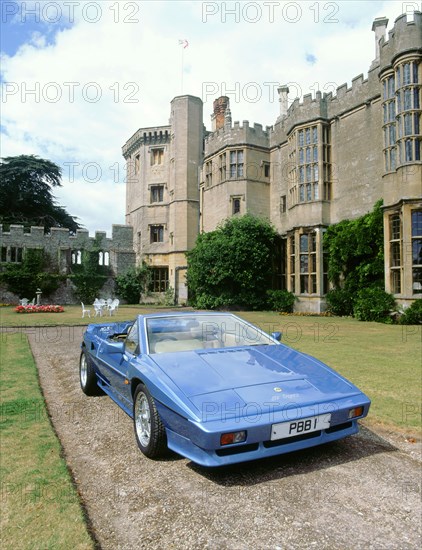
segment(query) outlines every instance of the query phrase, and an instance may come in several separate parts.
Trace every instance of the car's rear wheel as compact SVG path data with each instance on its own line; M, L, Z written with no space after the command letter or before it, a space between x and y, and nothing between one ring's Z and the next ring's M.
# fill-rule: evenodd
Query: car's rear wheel
M150 458L158 458L166 453L167 449L167 439L165 429L159 415L153 398L144 384L139 384L134 392L133 411L134 429L138 446L143 454Z
M90 358L85 350L83 350L80 355L79 368L79 375L81 388L84 393L89 396L95 396L102 395L104 393L97 383L97 377Z

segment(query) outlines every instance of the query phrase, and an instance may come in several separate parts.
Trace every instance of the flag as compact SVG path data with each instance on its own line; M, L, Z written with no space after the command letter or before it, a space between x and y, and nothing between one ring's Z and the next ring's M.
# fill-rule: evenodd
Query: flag
M186 49L187 48L189 44L187 40L186 39L183 39L179 40L179 45L183 45L183 49Z

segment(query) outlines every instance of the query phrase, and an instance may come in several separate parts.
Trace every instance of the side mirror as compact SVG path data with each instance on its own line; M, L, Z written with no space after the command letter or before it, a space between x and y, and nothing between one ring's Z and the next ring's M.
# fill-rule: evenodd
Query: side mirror
M116 353L123 354L123 353L125 349L125 342L123 341L117 341L119 342L111 341L107 341L102 344L101 348L101 352L111 354Z
M273 332L272 334L271 332L271 337L278 341L281 341L282 337L282 333L280 332Z

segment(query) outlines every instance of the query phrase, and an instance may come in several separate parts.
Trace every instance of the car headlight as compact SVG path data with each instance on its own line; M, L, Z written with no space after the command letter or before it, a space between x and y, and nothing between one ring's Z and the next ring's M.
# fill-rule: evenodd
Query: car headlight
M348 418L350 419L358 417L363 415L364 409L363 405L349 410L349 413Z
M246 439L246 431L238 431L240 432L235 432L225 433L221 435L220 440L220 445L226 445L244 442Z

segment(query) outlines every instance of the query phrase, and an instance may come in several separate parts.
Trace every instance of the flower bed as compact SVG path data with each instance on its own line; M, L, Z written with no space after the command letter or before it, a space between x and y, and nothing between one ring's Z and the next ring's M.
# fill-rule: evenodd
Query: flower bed
M63 306L57 305L28 305L26 306L20 305L15 308L16 313L57 313L64 312Z

